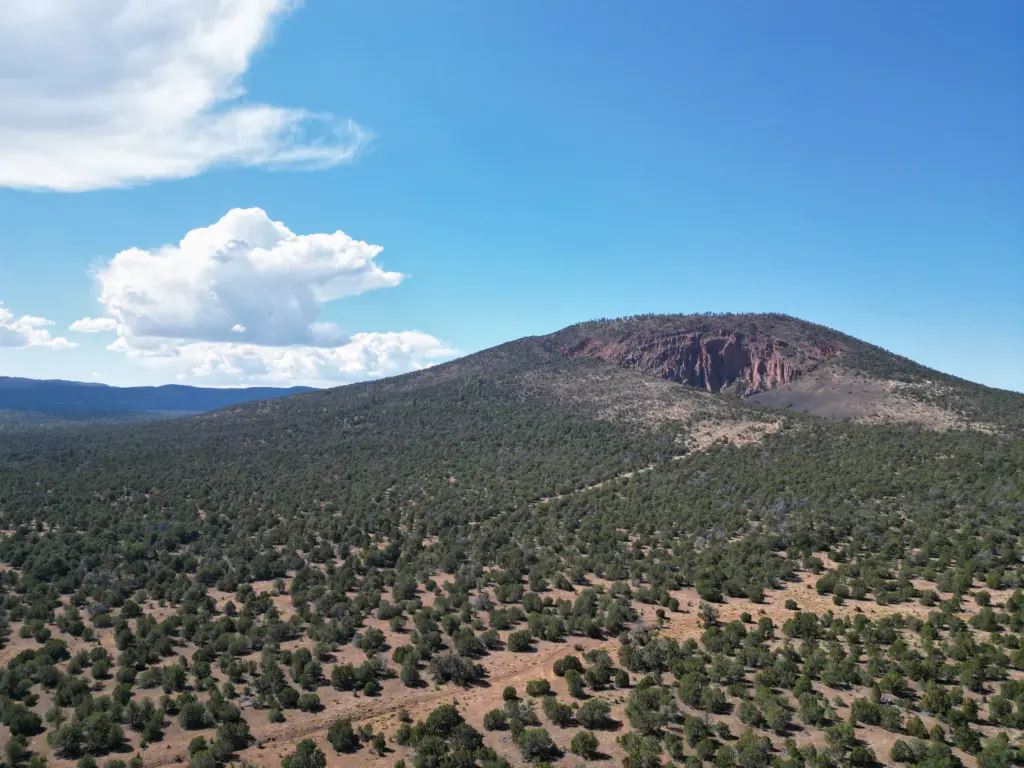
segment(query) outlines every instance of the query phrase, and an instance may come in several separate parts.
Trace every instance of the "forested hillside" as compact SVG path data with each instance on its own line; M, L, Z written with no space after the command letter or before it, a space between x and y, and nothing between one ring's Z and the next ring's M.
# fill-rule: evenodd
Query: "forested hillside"
M22 432L0 443L0 646L0 711L9 762L181 764L480 766L536 764L811 766L890 764L1008 766L1019 762L1024 720L1024 443L1019 434L1024 397L942 377L841 334L780 316L645 317L585 324L549 336L522 340L408 376L255 403L170 422ZM822 418L807 408L764 406L762 395L795 389L826 368L872 384L888 418ZM911 395L877 382L929 383Z

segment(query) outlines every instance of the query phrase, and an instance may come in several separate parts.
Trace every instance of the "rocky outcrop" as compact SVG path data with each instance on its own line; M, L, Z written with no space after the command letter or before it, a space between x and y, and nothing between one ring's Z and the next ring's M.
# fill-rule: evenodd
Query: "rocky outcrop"
M712 393L733 389L746 396L786 385L823 361L842 353L838 344L822 343L805 345L768 336L760 337L732 331L727 328L702 328L683 332L655 334L628 334L618 338L584 338L563 349L563 353L569 357L594 357L652 375L700 388Z

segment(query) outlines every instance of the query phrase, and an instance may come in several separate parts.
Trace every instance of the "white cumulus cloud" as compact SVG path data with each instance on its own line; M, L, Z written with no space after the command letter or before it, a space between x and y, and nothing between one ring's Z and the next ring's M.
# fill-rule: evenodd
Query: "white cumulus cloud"
M351 121L296 108L247 102L241 81L255 52L267 41L276 22L299 4L296 0L13 0L0 3L0 186L75 191L128 185L159 179L190 177L216 165L263 166L277 168L324 168L351 160L370 138L367 132Z
M120 337L109 347L151 367L175 372L178 379L211 377L219 381L261 381L273 383L301 383L320 384L395 375L424 368L436 362L451 358L456 352L435 337L418 331L354 334L345 344L335 347L321 347L298 345L279 347L223 342L188 342Z
M0 347L24 348L29 347L47 347L57 349L65 349L78 346L62 337L53 337L45 327L54 323L44 318L27 315L17 317L0 302Z
M213 225L189 231L179 243L152 250L130 248L117 254L97 272L105 314L131 336L237 342L241 336L248 343L277 346L292 344L338 344L346 339L335 325L319 321L324 303L375 289L397 286L404 275L384 270L374 261L383 248L353 239L340 230L330 234L296 235L281 222L272 221L262 209L232 209ZM96 324L97 320L84 319L78 322Z
M112 318L87 318L78 319L70 325L69 329L73 331L87 333L95 333L115 330L117 326L117 321Z
M383 248L354 239L344 233L299 235L255 209L232 209L213 225L188 232L178 244L150 250L131 248L118 253L96 272L104 318L84 318L71 325L76 330L116 331L117 339L108 347L148 366L165 368L179 377L209 377L224 381L327 382L391 375L421 368L456 354L434 336L416 330L383 333L361 332L350 336L335 324L320 319L326 303L376 289L398 286L404 275L384 270L375 260Z

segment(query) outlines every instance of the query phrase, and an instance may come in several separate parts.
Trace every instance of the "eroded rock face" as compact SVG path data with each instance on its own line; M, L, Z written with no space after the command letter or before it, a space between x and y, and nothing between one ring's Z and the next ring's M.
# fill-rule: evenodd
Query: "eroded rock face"
M715 393L736 386L742 395L747 396L786 385L824 360L842 354L838 345L828 343L801 345L770 337L759 338L721 328L708 328L667 334L629 334L617 339L584 339L561 351L569 357L593 357Z

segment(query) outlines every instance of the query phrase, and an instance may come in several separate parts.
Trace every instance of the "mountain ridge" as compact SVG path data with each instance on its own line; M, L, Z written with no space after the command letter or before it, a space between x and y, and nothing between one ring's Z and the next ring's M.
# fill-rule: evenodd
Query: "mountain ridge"
M98 412L152 411L165 412L195 412L219 409L242 402L290 395L313 390L302 386L281 388L260 386L236 388L210 388L173 384L155 386L121 387L95 382L81 382L58 379L33 379L17 377L0 377L0 410L39 411L54 413L70 412L81 413L93 411Z
M519 338L421 371L314 392L310 395L328 401L374 393L411 392L456 377L522 378L534 384L543 380L563 394L588 389L597 370L606 378L616 369L751 405L757 404L801 412L825 418L873 423L899 422L934 428L1024 429L1024 394L989 387L941 372L834 329L780 313L652 314L581 322L548 334ZM567 364L591 362L582 381L567 384ZM619 381L633 394L644 388L620 376ZM604 390L600 396L606 402L612 393Z
M595 357L611 363L715 393L726 393L767 405L791 408L827 418L847 418L866 421L896 419L939 428L993 423L1017 429L1024 427L1024 396L1015 392L996 389L934 370L842 332L781 313L746 314L726 313L686 315L644 315L580 323L548 335L569 356Z

